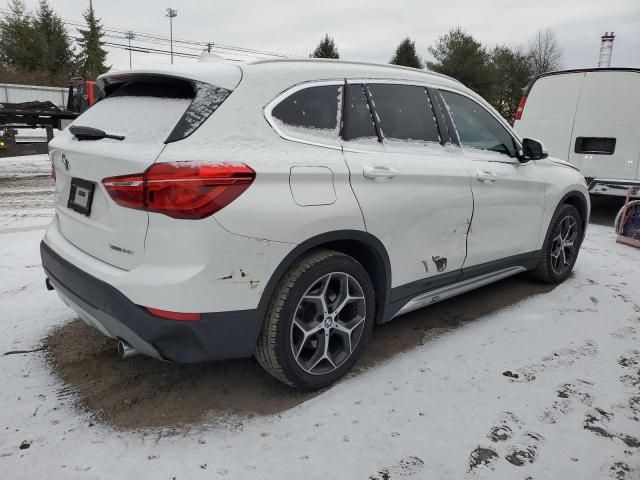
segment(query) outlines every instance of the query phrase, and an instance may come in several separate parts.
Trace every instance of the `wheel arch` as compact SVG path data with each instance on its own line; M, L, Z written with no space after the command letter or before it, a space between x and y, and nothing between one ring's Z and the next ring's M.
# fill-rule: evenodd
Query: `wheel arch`
M586 228L589 220L589 214L588 201L582 192L574 190L567 193L562 197L555 210L562 205L566 204L574 206L578 211L581 217L583 234L586 232Z
M371 278L376 296L376 323L380 323L384 317L385 310L389 304L389 298L391 287L391 267L387 251L379 239L367 232L356 230L339 230L325 233L312 237L297 245L280 263L271 276L261 296L258 307L261 317L265 315L276 289L288 270L301 258L310 251L317 249L329 249L338 251L351 256L361 263Z

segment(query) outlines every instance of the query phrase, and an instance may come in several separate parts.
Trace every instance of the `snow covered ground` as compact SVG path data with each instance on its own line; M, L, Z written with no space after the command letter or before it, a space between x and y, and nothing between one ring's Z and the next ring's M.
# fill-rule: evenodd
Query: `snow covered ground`
M77 408L81 390L64 383L49 360L45 340L52 329L71 323L76 317L52 292L46 292L37 248L50 207L36 185L24 201L7 200L3 186L10 177L48 175L47 157L27 159L0 160L0 264L0 314L3 330L0 340L0 478L106 478L361 479L559 479L640 478L640 251L616 243L611 227L590 225L573 278L551 290L522 299L489 315L431 331L420 344L354 374L332 388L277 414L215 416L185 427L116 428L98 419L101 413ZM461 299L454 299L435 307L410 314L396 321L427 332L431 312L454 311ZM523 282L516 277L476 292L468 305L483 310L482 302ZM213 383L208 390L211 396L226 394L233 403L233 392L219 392ZM189 380L184 391L184 408L189 408Z
M54 186L53 181L50 177L51 164L47 155L32 155L32 156L0 158L0 234L12 231L44 228L49 223L53 215L53 196Z

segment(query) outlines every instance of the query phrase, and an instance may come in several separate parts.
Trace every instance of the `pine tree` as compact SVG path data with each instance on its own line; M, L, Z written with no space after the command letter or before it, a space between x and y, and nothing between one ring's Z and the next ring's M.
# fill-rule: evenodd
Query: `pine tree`
M42 45L42 57L40 63L40 69L49 74L51 79L68 76L72 70L73 58L73 52L70 45L70 41L62 21L56 14L50 6L47 0L40 0L39 7L33 23L38 35L38 40Z
M507 121L513 121L516 110L520 100L532 76L532 69L527 56L521 51L517 49L511 49L506 46L496 46L491 53L491 66L493 70L492 89L492 93L486 98Z
M492 85L492 71L490 63L490 55L482 45L469 34L463 31L460 27L456 27L438 39L435 45L428 48L434 58L435 62L428 62L427 66L430 70L450 76L458 80L468 87L485 97L490 96Z
M102 38L104 34L103 28L99 19L95 15L91 0L89 7L82 15L87 25L87 29L79 29L81 37L78 41L80 51L77 57L77 67L80 74L85 78L94 79L110 69L105 64L107 53L103 46Z
M315 58L320 58L339 59L340 57L336 46L333 38L326 34L324 38L320 42L310 57Z
M11 0L9 4L10 13L0 21L0 63L7 69L19 72L32 72L38 70L42 55L42 45L38 40L36 32L33 25L31 17L27 14L23 0Z
M390 64L405 66L419 69L423 68L423 63L420 57L417 55L414 41L407 37L407 38L402 41L397 48L393 57L390 61Z

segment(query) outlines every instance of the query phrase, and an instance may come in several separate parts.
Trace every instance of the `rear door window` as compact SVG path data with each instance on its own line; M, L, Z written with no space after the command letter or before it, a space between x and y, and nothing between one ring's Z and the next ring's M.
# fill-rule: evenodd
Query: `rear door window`
M512 157L516 156L516 150L513 138L497 119L492 116L484 107L469 98L462 95L447 91L441 91L449 112L459 136L460 142L463 147L492 151Z
M342 85L326 85L306 88L293 93L273 108L271 115L280 129L287 134L300 139L316 140L328 140L337 142L339 135L341 119Z
M379 119L379 125L384 139L399 140L410 142L440 142L440 137L434 112L425 87L419 86L391 84L368 84L371 95L373 107Z
M357 84L349 84L347 86L344 124L342 134L343 139L349 141L360 139L367 140L378 141L374 122L363 85Z

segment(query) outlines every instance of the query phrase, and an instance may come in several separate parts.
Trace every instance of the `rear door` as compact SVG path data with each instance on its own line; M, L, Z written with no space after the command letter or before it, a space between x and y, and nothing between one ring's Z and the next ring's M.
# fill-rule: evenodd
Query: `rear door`
M536 250L541 229L545 202L545 183L541 172L533 162L520 163L516 155L518 145L504 125L482 105L470 97L442 89L441 93L447 105L461 144L464 156L470 160L469 164L474 203L474 211L467 244L467 256L464 266L471 267L486 264L487 270L496 269L490 263Z
M570 144L574 119L584 76L584 72L573 73L551 75L539 78L532 86L523 109L521 119L515 121L514 128L522 138L527 137L542 141L547 149L550 156L569 161Z
M445 148L428 91L424 86L372 82L366 85L349 84L346 93L344 126L342 131L344 156L351 174L351 183L363 213L367 230L381 240L388 252L392 268L392 301L409 297L428 289L458 279L466 252L466 235L473 208L469 177L463 157ZM374 107L377 123L373 121L370 106Z
M148 221L148 212L120 206L110 198L102 183L104 178L142 173L156 160L170 135L183 135L198 124L198 114L204 111L211 113L211 109L198 106L199 92L209 92L217 87L200 88L203 84L169 77L146 75L124 80L121 85L111 85L112 93L82 114L70 125L95 128L124 139L77 140L67 128L50 143L50 153L56 174L55 207L61 233L73 245L100 260L123 269L132 269L142 261ZM208 95L209 104L222 101L230 91L219 88L219 97Z
M576 114L570 148L569 160L580 168L582 174L588 177L603 179L636 179L640 154L640 73L619 71L596 71L586 73Z

